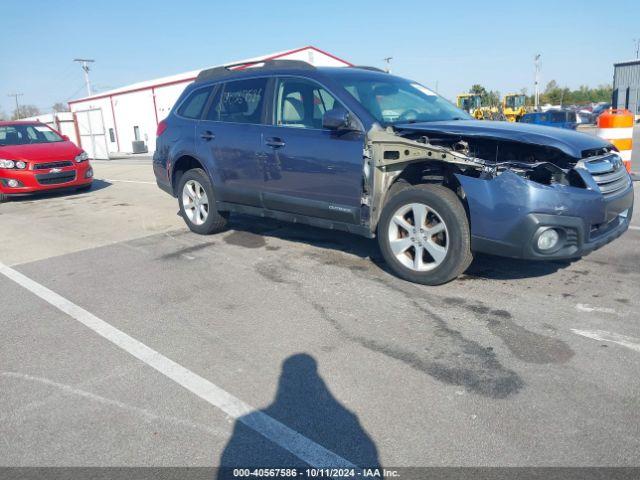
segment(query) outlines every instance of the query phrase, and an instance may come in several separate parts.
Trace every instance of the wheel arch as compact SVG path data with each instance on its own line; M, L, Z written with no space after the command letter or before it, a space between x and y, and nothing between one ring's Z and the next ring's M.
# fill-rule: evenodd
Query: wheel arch
M171 175L170 179L172 188L175 196L177 194L177 190L181 177L188 171L195 168L199 168L203 170L208 174L208 172L203 162L198 159L194 156L189 154L185 154L177 158L173 164L171 171Z
M468 204L464 190L456 175L461 174L460 170L457 166L447 162L432 160L407 163L402 170L395 172L395 175L382 195L382 199L379 210L381 211L384 206L395 193L409 187L421 184L432 184L441 185L454 192L460 200L465 210L470 226L471 220ZM375 219L375 225L372 225L372 230L377 232L377 225L379 221L379 214Z

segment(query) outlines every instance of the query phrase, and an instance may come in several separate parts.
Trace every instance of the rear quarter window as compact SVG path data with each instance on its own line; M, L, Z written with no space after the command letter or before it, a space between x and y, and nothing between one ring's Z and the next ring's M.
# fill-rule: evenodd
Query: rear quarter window
M208 118L212 120L218 120L223 122L261 124L264 101L268 78L256 78L253 79L230 81L225 84L222 93L217 100L216 104L211 106L213 111L209 113Z
M179 108L177 112L180 116L191 119L199 119L201 116L211 91L213 87L206 87L208 88L199 89L192 92L186 99Z

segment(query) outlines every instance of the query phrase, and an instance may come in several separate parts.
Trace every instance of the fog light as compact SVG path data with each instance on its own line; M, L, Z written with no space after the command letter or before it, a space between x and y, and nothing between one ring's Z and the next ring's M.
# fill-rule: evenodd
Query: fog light
M537 242L537 246L539 250L543 251L547 251L552 249L557 246L559 241L560 237L556 229L547 229L539 235Z
M93 172L92 168L90 168L86 171L85 176L85 178L92 178L93 176Z
M15 188L19 186L19 182L17 180L13 179L9 179L7 182L7 185L12 188Z

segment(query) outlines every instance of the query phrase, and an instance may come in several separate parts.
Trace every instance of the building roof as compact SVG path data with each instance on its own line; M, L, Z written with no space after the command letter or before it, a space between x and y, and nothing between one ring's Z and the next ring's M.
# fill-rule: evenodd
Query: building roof
M619 62L614 63L614 67L617 66L629 65L640 64L640 59L633 59L631 60L630 60Z
M135 83L122 87L98 93L94 95L72 100L68 102L70 104L103 98L121 94L176 84L192 81L196 78L201 71L211 68L220 67L231 65L239 65L246 64L263 60L270 60L280 58L307 50L312 50L330 57L347 65L351 65L350 63L335 56L311 45L291 50L282 51L264 55L226 63L219 65L158 78Z

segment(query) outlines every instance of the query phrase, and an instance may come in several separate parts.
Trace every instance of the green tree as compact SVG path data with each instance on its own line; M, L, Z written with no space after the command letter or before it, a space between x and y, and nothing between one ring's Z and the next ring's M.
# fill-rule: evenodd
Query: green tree
M477 84L475 84L470 88L469 93L474 94L478 94L482 96L483 96L487 95L487 91L484 86Z

